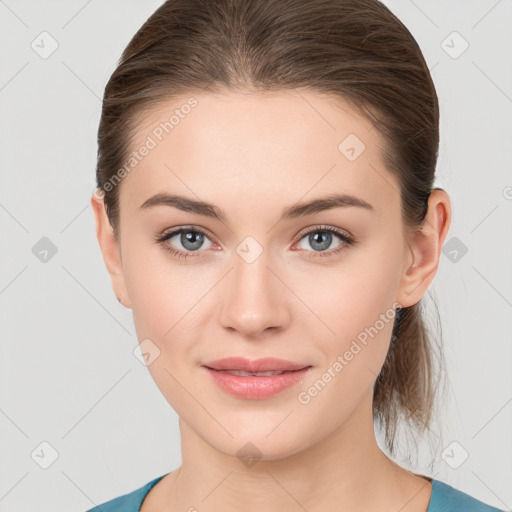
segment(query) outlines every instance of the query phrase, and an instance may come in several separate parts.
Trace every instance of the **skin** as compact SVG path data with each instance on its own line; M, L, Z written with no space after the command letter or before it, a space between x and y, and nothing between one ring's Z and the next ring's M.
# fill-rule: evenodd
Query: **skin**
M118 299L133 312L138 340L150 339L161 353L148 367L158 387L180 417L182 465L161 480L150 492L142 505L142 512L190 510L211 511L319 511L324 510L425 512L432 490L428 479L404 469L387 457L377 445L372 418L372 390L390 344L392 320L307 404L300 403L296 396L317 381L365 328L371 326L396 303L405 308L419 302L435 276L451 217L450 198L443 189L435 189L430 196L426 222L418 233L407 230L401 222L398 181L382 162L383 139L375 127L340 100L309 91L278 92L253 94L232 91L221 94L196 94L198 105L122 180L120 191L120 238L116 239L100 198L93 194L91 199L99 244ZM228 395L215 385L200 364L234 354L252 359L271 356L314 366L301 383L266 400L245 400ZM333 193L350 193L372 204L374 211L356 207L334 208L299 218L279 221L285 207ZM226 222L163 205L141 210L143 202L158 192L178 194L215 204L226 212ZM202 246L194 252L181 244L179 234L166 243L193 255L185 260L175 257L153 239L170 228L191 225L209 232ZM154 127L189 98L183 95L147 113L131 143L138 149ZM302 231L322 225L337 228L351 235L357 242L330 256L321 257L345 244L335 234L324 250ZM357 159L350 162L337 148L348 134L355 134L367 146ZM235 251L248 235L256 240L264 251L250 264ZM262 458L248 468L236 454L248 441L258 448Z

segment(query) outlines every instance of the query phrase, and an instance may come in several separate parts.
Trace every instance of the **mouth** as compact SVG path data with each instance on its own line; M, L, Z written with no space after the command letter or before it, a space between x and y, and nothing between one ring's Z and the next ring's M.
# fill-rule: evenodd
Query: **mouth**
M247 374L252 375L263 375L267 373L270 375L294 371L301 370L312 365L297 363L281 359L268 357L255 360L250 360L243 357L230 357L206 363L202 366L218 371L243 372L239 375Z
M253 376L262 377L280 375L297 371L301 370L283 371L277 371L255 372L248 372L240 370L215 370L217 369L206 367L212 370L237 376L248 377Z
M202 366L208 373L220 389L229 395L244 399L267 399L302 382L305 376L314 366L292 363L292 362L268 358L263 360L251 361L244 359L229 358L224 360L209 363ZM268 369L269 365L275 368ZM243 365L243 369L238 368Z

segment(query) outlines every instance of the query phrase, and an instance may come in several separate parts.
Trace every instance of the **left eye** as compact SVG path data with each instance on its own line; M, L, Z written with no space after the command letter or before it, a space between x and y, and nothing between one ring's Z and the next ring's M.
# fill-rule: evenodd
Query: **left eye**
M327 253L326 255L337 253L346 246L352 244L353 240L346 234L334 228L326 227L317 227L302 234L299 243L305 240L313 248L312 252L321 253ZM342 241L339 245L330 251L327 251L332 243L333 239L333 235ZM320 254L317 256L324 256L324 254Z

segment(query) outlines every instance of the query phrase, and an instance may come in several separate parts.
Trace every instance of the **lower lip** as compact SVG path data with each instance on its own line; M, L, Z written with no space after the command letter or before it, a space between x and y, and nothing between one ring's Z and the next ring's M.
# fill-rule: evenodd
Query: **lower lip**
M271 397L292 386L300 382L312 367L310 366L303 369L272 376L241 376L230 374L224 371L219 371L204 367L213 378L214 382L222 389L229 394L238 398L251 399L265 399Z

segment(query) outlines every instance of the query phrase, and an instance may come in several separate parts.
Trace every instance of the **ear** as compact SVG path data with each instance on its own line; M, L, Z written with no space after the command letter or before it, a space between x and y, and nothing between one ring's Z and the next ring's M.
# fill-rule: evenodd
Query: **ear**
M406 265L397 301L403 307L408 307L414 305L423 297L434 277L439 266L441 250L451 222L451 207L449 195L442 189L436 187L431 193L428 202L428 210L421 230L412 234L410 242L408 243L409 255L406 259Z
M120 245L114 233L114 231L106 212L103 195L99 189L96 189L91 197L91 206L95 217L96 233L105 264L110 275L113 289L120 303L131 309L131 304L129 300L122 263Z

